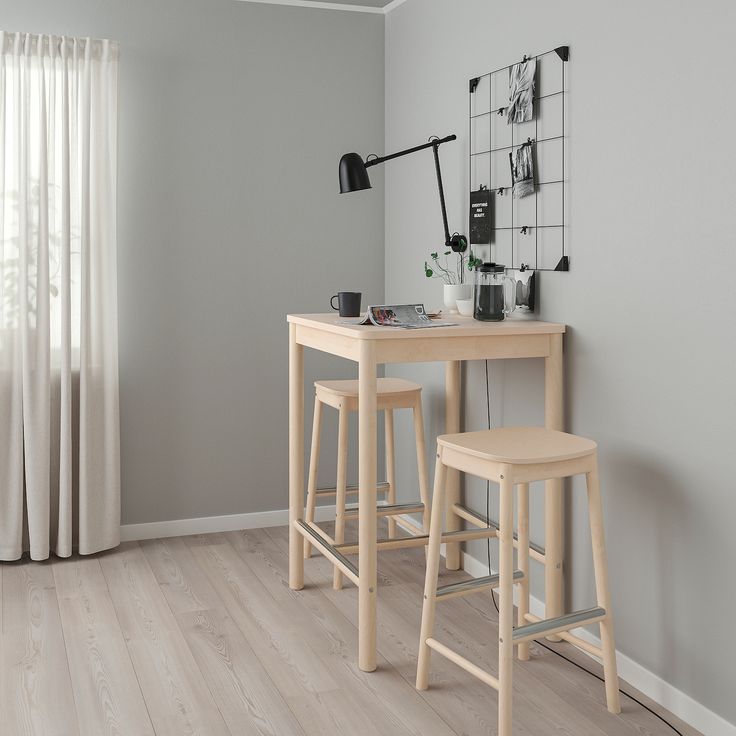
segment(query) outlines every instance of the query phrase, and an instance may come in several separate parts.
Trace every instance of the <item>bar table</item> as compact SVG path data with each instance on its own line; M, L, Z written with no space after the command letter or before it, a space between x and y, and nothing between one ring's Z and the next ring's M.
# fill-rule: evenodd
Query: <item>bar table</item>
M441 361L445 363L445 434L460 432L461 360L545 358L545 427L563 431L563 361L562 350L563 324L510 319L499 322L483 322L452 314L454 326L417 329L340 324L340 318L333 314L288 314L289 336L289 583L292 590L304 588L303 537L307 539L359 587L359 668L365 672L376 669L377 552L383 547L422 546L428 542L423 532L401 540L377 540L377 420L376 397L377 367L381 364ZM357 362L359 387L359 528L357 568L346 556L356 545L331 545L316 525L304 521L304 348L316 350ZM545 565L546 619L563 614L563 507L562 480L556 479L545 483L545 552L533 549L531 555ZM460 569L460 542L474 538L472 531L462 531L463 520L484 528L486 521L461 504L459 472L449 470L446 487L447 506L446 567L452 570Z

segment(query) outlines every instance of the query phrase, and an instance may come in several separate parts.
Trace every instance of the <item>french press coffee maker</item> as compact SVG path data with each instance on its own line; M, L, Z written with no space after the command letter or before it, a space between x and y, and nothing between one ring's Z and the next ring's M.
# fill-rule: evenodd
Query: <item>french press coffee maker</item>
M515 280L505 274L505 265L493 263L482 263L475 268L474 301L474 319L484 321L500 321L516 309L515 289Z

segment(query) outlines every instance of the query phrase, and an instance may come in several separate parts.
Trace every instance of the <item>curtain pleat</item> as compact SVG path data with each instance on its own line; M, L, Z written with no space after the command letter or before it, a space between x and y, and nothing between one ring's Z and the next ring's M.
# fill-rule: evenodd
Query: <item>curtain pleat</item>
M18 559L27 546L33 559L46 559L52 549L58 556L69 556L75 546L85 555L119 544L120 475L117 346L116 234L117 46L114 42L0 32L0 560Z

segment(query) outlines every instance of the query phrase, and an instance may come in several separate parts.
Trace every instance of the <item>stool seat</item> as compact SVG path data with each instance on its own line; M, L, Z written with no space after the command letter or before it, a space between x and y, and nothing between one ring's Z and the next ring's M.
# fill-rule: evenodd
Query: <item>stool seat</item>
M418 384L401 378L384 377L377 379L377 411L405 408L413 408L420 399L422 387ZM359 385L358 380L346 379L348 380L321 380L315 381L316 397L322 402L337 409L343 408L350 413L358 410Z
M358 380L347 379L349 380L321 380L315 381L315 388L322 391L344 397L358 397L359 389L359 384ZM385 377L377 379L377 395L382 396L393 394L406 393L420 391L422 387L418 384L406 379Z
M537 464L570 460L587 456L596 452L597 444L592 440L563 432L537 427L507 427L439 436L437 445L469 455L494 462L523 465Z

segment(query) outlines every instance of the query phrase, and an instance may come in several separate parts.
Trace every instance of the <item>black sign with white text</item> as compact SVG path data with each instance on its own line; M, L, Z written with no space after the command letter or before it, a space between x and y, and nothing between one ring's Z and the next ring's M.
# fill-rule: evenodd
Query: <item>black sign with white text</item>
M490 244L491 236L491 203L490 190L482 188L476 191L472 191L470 195L470 241L471 245L485 245Z

